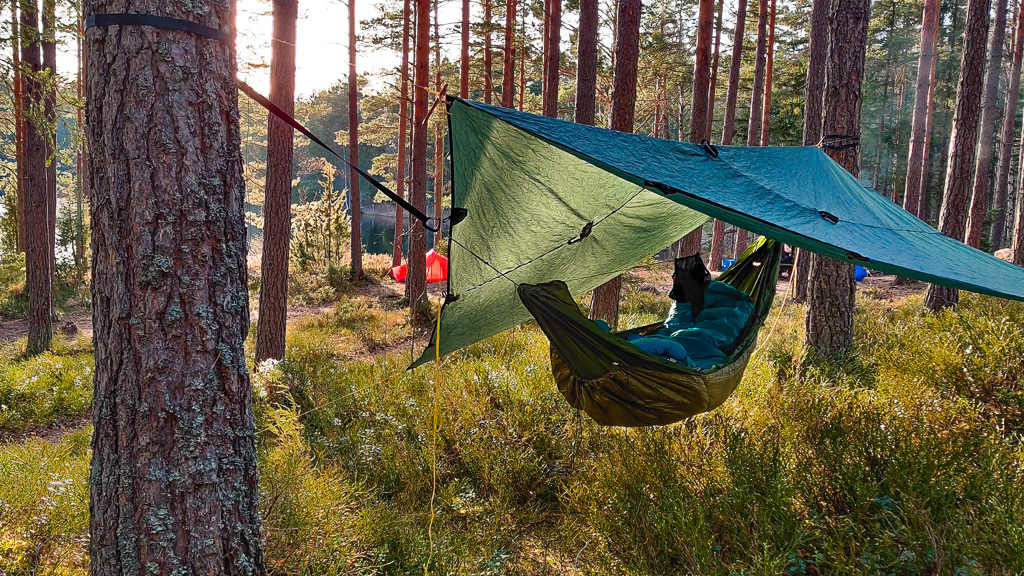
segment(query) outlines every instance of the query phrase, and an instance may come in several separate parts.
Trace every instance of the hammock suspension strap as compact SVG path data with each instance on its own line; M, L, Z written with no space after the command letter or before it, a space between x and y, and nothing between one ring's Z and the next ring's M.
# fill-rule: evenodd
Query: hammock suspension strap
M240 90L287 124L304 135L325 150L340 160L375 188L400 206L432 232L437 232L442 227L439 219L429 217L414 206L361 169L351 163L329 145L310 131L293 117L243 81L236 78L236 84ZM86 29L111 26L146 26L169 30L182 31L218 41L230 47L234 39L230 33L190 21L171 17L142 14L114 13L93 15L86 19ZM435 226L430 224L436 220Z

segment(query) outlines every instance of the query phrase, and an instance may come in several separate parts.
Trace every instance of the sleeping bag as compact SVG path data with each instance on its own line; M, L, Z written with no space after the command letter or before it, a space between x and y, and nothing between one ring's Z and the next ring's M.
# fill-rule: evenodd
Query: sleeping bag
M728 284L716 281L710 283L704 295L703 309L694 317L690 303L675 302L661 329L654 333L643 336L633 336L629 338L630 343L645 351L697 369L709 369L723 364L736 347L739 336L753 312L753 301L748 295Z

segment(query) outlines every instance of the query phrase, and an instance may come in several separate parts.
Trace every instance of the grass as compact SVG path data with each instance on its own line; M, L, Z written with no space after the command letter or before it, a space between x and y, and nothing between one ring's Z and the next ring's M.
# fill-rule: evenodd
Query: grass
M4 350L0 350L0 378L0 439L31 430L36 430L83 418L88 411L92 400L92 372L93 360L89 343L82 337L70 341L58 336L51 351L28 359L23 359L17 345L8 345Z
M396 301L379 304L365 295L336 298L331 310L292 329L286 361L258 366L253 379L259 435L260 489L268 564L273 574L421 574L426 565L436 574L951 574L1016 574L1024 572L1024 448L1020 417L1024 351L1024 306L965 294L958 313L924 314L919 295L895 301L867 291L857 301L857 351L839 362L801 366L803 307L779 300L762 332L760 345L737 393L718 410L672 426L629 430L599 427L567 407L550 379L547 342L535 327L521 327L455 353L441 364L408 372L403 343L412 328ZM41 542L40 565L54 573L82 573L88 429L48 441L32 439L0 444L0 570L15 575ZM627 281L622 307L625 324L643 324L665 315L665 299L635 289L646 281L640 276ZM8 364L5 369L27 371L28 363ZM48 497L59 512L43 515Z

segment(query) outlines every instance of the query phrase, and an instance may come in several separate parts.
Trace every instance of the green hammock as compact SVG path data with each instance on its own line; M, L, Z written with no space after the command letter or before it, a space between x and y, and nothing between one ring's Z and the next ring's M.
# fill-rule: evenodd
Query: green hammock
M669 424L693 415L711 410L723 403L738 385L751 355L759 330L767 316L775 294L781 250L779 243L763 238L752 246L718 279L748 294L754 300L754 310L739 336L736 348L723 365L707 370L694 369L643 351L627 341L628 336L648 334L660 328L660 323L611 334L582 314L563 281L555 281L537 285L521 284L518 288L518 295L550 341L552 371L559 389L571 406L583 410L601 425L640 426Z

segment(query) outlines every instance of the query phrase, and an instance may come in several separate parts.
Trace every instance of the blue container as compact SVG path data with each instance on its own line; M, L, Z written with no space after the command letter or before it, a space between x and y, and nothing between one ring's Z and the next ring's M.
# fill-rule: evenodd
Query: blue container
M855 282L862 282L867 275L867 270L863 267L855 264Z
M727 259L727 258L722 261L721 271L725 271L727 269L733 264L737 261L734 259Z

